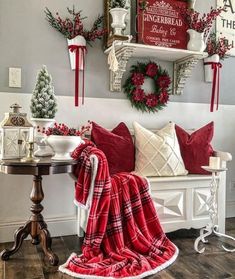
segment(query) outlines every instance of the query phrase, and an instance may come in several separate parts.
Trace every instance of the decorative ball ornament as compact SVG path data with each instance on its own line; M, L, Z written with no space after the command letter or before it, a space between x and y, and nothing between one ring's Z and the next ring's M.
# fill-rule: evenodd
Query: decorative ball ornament
M165 107L169 99L169 89L171 82L171 80L166 70L162 70L162 68L154 62L151 61L147 63L142 63L138 62L137 65L132 65L130 75L126 81L123 87L128 99L131 101L132 106L139 110L143 112L157 112ZM154 82L154 87L152 92L145 92L142 87L144 83L146 78L151 78Z

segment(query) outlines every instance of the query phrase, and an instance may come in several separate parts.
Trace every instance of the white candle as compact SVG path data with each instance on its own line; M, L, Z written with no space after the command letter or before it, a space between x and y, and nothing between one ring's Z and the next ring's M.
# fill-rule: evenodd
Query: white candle
M215 169L219 169L220 167L220 157L209 157L209 167Z

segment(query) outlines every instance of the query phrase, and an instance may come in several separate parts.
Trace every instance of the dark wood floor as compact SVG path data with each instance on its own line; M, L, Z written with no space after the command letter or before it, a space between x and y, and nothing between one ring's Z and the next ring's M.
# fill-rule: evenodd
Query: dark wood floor
M210 243L206 245L206 252L203 254L198 254L194 251L193 246L195 237L198 235L198 230L182 230L168 235L171 240L178 246L180 253L176 262L167 269L154 276L148 277L150 279L170 279L174 278L179 279L200 279L211 278L209 279L235 278L235 253L229 253L225 252L221 249L222 239L213 236L209 239ZM72 277L57 272L57 267L51 267L44 259L40 246L36 247L31 245L30 241L25 241L22 247L18 253L14 255L12 259L7 262L0 261L0 279L71 279ZM60 264L64 263L72 252L81 253L81 241L75 236L67 236L65 237L61 237L53 238L53 250L56 252L60 259ZM227 219L227 233L235 237L235 218ZM6 244L0 244L0 250L12 246L8 243ZM233 244L235 248L235 243L228 241L227 243Z

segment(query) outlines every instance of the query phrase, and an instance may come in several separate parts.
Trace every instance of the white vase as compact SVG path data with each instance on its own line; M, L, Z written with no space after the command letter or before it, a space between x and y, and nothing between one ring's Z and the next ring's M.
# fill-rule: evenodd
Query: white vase
M114 9L110 9L110 11L109 11L112 16L112 22L111 27L112 27L114 32L112 33L115 35L123 35L122 32L123 28L124 30L126 26L125 19L129 11L123 8L112 8Z
M204 69L205 79L206 82L212 82L213 80L213 70L211 65L210 64L208 65L204 65ZM220 59L218 54L215 54L209 57L205 58L204 59L204 63L211 63L209 62L219 63Z
M71 159L70 153L74 151L76 147L78 147L83 141L80 136L67 136L53 135L49 135L45 140L45 142L49 144L52 148L54 150L55 154L52 158L52 160L71 160L72 158Z
M72 39L71 40L67 39L68 45L68 46L72 45L81 46L86 46L86 41L84 37L79 35ZM75 60L76 62L75 53L77 52L71 52L69 49L69 54L71 69L74 70L75 70L75 65L76 67ZM80 50L79 61L79 70L84 70L83 64L84 66L83 60L83 56L81 51Z
M34 156L41 157L45 157L54 155L54 153L51 147L42 140L47 136L43 133L42 132L44 127L45 130L53 125L56 119L33 118L31 118L31 120L34 126L35 130L35 141L37 145L37 149L34 153ZM40 132L38 131L39 129L40 131Z
M189 35L189 41L187 45L187 49L193 51L203 52L205 50L206 46L204 39L204 35L203 31L202 33L196 31L192 29L188 29L187 32Z

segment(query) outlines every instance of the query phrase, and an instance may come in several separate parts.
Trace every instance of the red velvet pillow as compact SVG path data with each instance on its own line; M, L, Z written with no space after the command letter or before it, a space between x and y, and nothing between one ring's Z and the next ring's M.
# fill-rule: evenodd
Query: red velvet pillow
M93 122L92 124L91 139L96 145L99 149L103 151L106 156L109 166L109 170L111 175L119 172L130 172L134 170L135 166L135 150L132 138L130 133L126 125L122 122L115 128L111 132L105 129L97 124Z
M181 153L185 166L189 173L194 174L208 174L208 172L202 169L201 166L209 166L209 157L213 155L213 149L210 143L213 137L214 129L214 123L212 122L194 132L191 135L181 128L179 126L175 125L177 135L180 147Z

